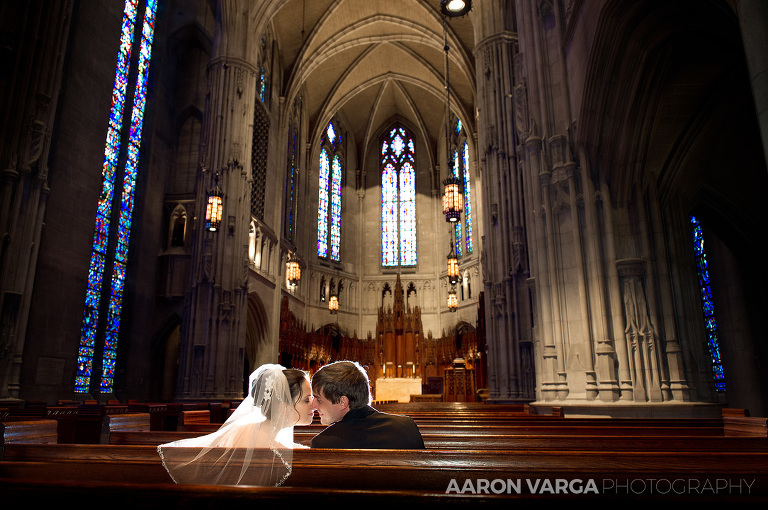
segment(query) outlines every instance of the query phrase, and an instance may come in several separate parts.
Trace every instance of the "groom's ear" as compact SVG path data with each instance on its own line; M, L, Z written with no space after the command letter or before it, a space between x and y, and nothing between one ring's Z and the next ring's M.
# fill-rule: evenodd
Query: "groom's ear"
M343 395L339 398L339 402L343 408L348 408L349 406L349 400L347 396L343 396Z

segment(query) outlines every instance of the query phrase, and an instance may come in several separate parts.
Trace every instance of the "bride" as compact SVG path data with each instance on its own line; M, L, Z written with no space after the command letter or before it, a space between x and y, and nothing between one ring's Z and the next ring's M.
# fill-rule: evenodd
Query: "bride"
M164 465L174 482L184 484L251 485L272 486L282 484L291 472L293 448L308 448L293 442L293 429L295 425L309 425L312 421L314 412L311 387L306 373L296 369L286 369L280 365L268 364L260 367L249 376L249 394L220 428L215 432L204 436L184 439L161 445L157 449Z

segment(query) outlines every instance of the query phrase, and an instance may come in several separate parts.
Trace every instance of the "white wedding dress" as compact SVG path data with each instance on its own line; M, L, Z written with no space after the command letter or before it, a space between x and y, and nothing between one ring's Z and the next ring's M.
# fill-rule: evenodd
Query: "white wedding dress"
M167 471L175 482L181 484L248 485L267 486L281 485L291 473L293 448L306 448L293 442L293 423L295 419L295 412L287 380L280 365L263 365L249 376L249 394L220 428L211 434L176 441L158 446L157 450Z

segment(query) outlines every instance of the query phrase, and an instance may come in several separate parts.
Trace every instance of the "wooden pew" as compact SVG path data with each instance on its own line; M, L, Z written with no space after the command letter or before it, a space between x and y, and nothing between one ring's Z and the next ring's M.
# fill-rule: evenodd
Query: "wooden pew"
M187 410L181 412L177 430L182 431L199 431L204 430L209 432L217 430L222 425L219 423L211 423L211 414L209 410Z
M550 480L552 484L559 480L595 480L604 489L606 479L613 490L634 480L647 484L649 480L696 480L700 483L716 480L748 481L752 495L766 497L768 493L768 452L700 452L694 451L666 452L576 451L480 450L460 451L438 450L305 450L294 450L292 473L286 485L292 487L361 490L403 490L446 492L453 482L462 488L467 480ZM67 480L73 482L94 481L157 484L168 480L154 446L74 445L15 444L6 446L4 458L0 465L0 479Z
M569 435L520 435L508 434L473 436L468 436L445 434L423 434L425 447L431 449L470 450L513 450L517 449L534 450L559 450L662 451L768 451L768 439L760 436L599 436ZM121 445L157 445L200 435L194 432L164 431L141 432L117 430L111 433L108 444ZM309 446L313 434L297 433L294 438L296 442Z
M16 420L4 422L0 422L0 445L35 443L38 444L50 444L58 442L58 424L56 420L40 419L33 420Z
M148 413L150 416L150 430L166 430L166 425L168 413L168 404L162 403L141 403L129 400L128 403L128 413Z
M45 418L56 420L58 424L58 443L76 443L76 435L78 415L78 406L74 405L57 405L47 407Z
M662 502L670 504L691 505L692 495L679 495L635 494L630 497L622 494L565 493L545 494L447 494L443 491L402 490L390 489L366 491L330 488L264 487L240 487L197 485L143 484L119 482L87 481L79 482L0 479L0 491L3 501L13 506L34 508L45 505L60 505L62 501L80 501L80 508L100 508L104 501L129 501L133 507L145 510L209 510L213 508L266 508L273 509L317 507L319 503L330 508L370 508L373 502L386 508L430 510L446 510L478 508L485 510L508 510L512 504L560 507L576 503L587 504L591 510L616 510L616 505L635 503L647 505ZM696 507L722 508L724 504L747 505L755 506L766 502L766 498L749 494L732 493L727 495L703 493L695 496Z
M83 404L78 407L78 416L75 442L81 444L97 444L101 442L102 438L102 430L104 417L109 415L128 414L128 404L106 405L95 402L89 402Z
M180 423L182 420L182 413L185 411L197 410L197 405L193 403L167 403L167 411L165 429L171 431L179 429Z
M636 434L645 435L666 435L670 433L694 435L724 435L723 421L719 419L621 419L599 418L559 418L530 416L525 418L487 419L478 418L434 420L413 418L421 430L434 433L444 433L479 434L513 432L520 434L527 433L555 433L556 430L569 431L561 433L604 434L622 434L622 430L629 430ZM220 424L209 423L206 411L197 411L183 414L184 425L178 429L202 434L212 432L218 429ZM315 421L310 425L299 428L317 434L326 427Z
M111 434L116 431L150 432L150 413L126 413L128 414L107 415L103 416L100 444L109 444Z
M723 416L724 426L725 435L743 435L768 437L768 419L764 417L730 416Z

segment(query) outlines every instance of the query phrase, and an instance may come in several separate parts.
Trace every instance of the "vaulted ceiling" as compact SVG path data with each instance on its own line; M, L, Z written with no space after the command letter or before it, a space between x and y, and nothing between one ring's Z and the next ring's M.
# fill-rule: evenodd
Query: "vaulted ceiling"
M303 94L303 104L309 120L310 137L313 141L335 114L344 120L363 158L370 140L388 119L397 116L408 121L431 148L444 136L446 95L445 84L446 59L445 42L448 46L448 68L451 111L461 119L470 132L474 131L474 106L475 100L472 13L463 17L444 20L440 10L439 0L396 0L387 2L366 0L287 0L281 4L270 18L269 24L278 42L282 67L286 71L284 93L288 104L299 94Z

